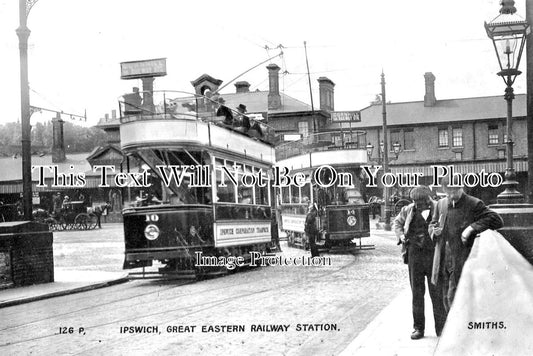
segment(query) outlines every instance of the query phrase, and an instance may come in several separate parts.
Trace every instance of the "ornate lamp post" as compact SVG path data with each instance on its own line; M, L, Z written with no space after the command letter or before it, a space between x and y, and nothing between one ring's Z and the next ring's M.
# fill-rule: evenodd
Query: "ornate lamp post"
M495 48L500 68L498 75L502 77L506 86L504 98L507 102L507 166L505 174L504 191L498 195L497 199L499 204L522 202L523 196L515 187L519 184L516 180L516 174L513 165L513 145L514 145L512 133L512 101L514 98L514 91L512 86L517 76L522 73L518 69L523 49L526 41L526 37L530 31L530 27L528 23L516 13L513 0L501 0L502 7L498 16L488 23L485 22L485 26L488 37L492 40Z
M31 32L27 26L27 19L30 11L33 6L38 0L19 0L19 15L20 25L16 32L19 38L20 66L21 106L22 162L23 192L23 198L24 220L32 220L32 191L31 168L31 136L29 92L28 75L28 38Z

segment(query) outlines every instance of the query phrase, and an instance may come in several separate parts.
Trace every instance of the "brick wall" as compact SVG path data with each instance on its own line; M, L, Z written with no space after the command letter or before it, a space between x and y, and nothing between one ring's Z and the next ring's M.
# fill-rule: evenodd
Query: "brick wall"
M48 231L46 225L24 222L18 222L16 223L4 223L0 224L0 251L4 257L4 267L0 272L4 274L0 278L6 282L12 281L15 286L19 286L52 282L54 281L53 242L53 237L52 232Z

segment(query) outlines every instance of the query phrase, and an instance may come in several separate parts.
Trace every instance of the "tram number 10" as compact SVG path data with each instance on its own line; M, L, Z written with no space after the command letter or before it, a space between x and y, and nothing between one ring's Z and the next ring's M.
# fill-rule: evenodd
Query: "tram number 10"
M157 222L159 220L159 216L155 214L147 214L146 216L146 220L144 221L149 222Z

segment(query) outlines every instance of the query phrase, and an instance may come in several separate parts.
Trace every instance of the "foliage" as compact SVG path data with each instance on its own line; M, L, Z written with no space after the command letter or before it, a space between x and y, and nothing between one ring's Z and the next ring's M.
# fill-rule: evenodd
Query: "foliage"
M95 127L84 127L65 121L63 126L64 130L64 142L66 153L88 152L92 151L95 147L105 145L106 141L106 135L104 131ZM21 152L21 127L20 123L10 122L0 126L0 154L6 155L10 155ZM32 146L32 151L37 151L45 153L52 151L53 139L52 122L49 121L44 123L39 122L32 126L31 136Z

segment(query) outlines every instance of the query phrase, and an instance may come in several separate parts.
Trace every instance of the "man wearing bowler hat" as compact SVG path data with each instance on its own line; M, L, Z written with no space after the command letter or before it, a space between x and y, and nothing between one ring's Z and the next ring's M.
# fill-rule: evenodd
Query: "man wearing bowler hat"
M244 131L245 132L246 132L250 129L251 125L250 126L250 121L249 117L244 114L247 112L246 105L242 104L238 104L240 105L237 108L238 112L242 115L241 122L241 127L243 127Z

